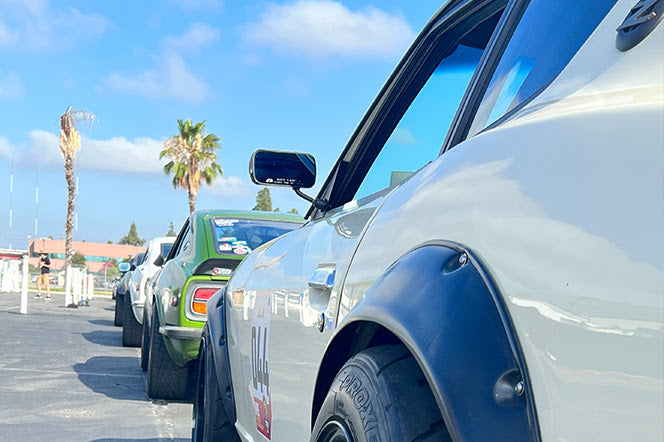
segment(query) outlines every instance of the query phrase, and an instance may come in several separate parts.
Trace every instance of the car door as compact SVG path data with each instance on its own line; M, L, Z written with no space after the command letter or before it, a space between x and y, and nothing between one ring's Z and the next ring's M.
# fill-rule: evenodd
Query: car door
M336 325L344 279L358 243L375 213L394 190L408 181L412 174L438 156L454 116L479 64L506 2L457 2L442 9L413 45L356 130L318 196L328 202L327 210L312 209L309 214L312 221L246 258L229 283L226 295L231 372L237 413L236 428L246 440L308 440L311 429L312 397L322 355ZM388 248L393 238L385 237L382 244Z

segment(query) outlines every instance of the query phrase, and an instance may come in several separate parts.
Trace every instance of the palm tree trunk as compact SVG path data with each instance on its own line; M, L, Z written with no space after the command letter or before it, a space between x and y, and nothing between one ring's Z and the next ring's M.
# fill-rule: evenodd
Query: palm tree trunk
M195 209L196 201L196 194L191 191L188 191L188 198L190 213L190 215L194 213Z
M67 269L71 263L71 260L73 256L72 237L73 231L73 214L75 207L74 203L75 193L75 185L74 162L73 155L67 155L65 158L65 163L64 167L68 193L68 197L67 212L65 224L65 258L66 260L65 265Z

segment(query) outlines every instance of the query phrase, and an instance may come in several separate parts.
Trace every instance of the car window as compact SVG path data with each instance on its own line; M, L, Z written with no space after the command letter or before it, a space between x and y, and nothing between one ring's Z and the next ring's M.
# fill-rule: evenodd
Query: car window
M460 44L451 55L443 59L422 88L393 131L363 180L355 195L356 200L399 183L423 166L438 156L449 127L471 78L477 67L483 50Z
M189 224L187 224L180 233L174 247L174 250L171 250L171 255L168 257L171 258L178 256L188 247L190 239L190 233L191 229Z
M192 238L192 233L191 228L189 225L186 231L181 244L180 243L180 248L177 252L177 255L180 255L186 251L190 247Z
M403 181L439 155L464 96L497 25L507 2L502 0L482 4L480 9L463 6L451 13L456 19L446 19L432 24L428 33L416 41L397 68L391 79L383 88L349 141L323 186L318 198L328 203L326 209L313 215L316 217L331 209L340 207L353 200L378 197L391 187ZM316 212L311 210L306 217Z
M533 1L528 5L512 35L494 72L470 127L469 136L473 136L511 112L521 107L533 98L551 82L564 68L587 39L591 33L616 2L616 0L595 0L591 5L574 0L560 0L555 2Z
M179 254L181 248L185 237L189 229L189 219L187 219L183 226L180 230L172 247L167 256L166 260L170 260Z
M211 225L216 251L221 254L244 255L263 244L275 238L300 227L300 223L268 220L250 219L212 218Z
M165 258L164 259L168 256L171 249L173 245L172 243L164 243L162 244L161 245L161 256Z

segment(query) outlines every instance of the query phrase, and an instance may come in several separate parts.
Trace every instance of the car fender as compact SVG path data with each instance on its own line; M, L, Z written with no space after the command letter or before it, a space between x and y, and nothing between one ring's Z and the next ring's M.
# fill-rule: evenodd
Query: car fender
M502 440L540 440L536 411L527 369L511 320L496 287L478 258L461 245L443 241L427 243L412 249L395 262L372 286L363 298L341 322L327 348L320 367L313 404L312 425L334 375L349 357L365 348L383 343L379 339L396 339L405 345L413 355L424 373L438 404L445 423L454 440L493 440L498 434Z
M216 375L224 407L230 422L235 422L236 414L232 390L232 386L230 372L230 363L228 346L226 336L226 313L225 309L226 285L219 290L208 300L207 307L208 312L207 319L207 324L212 348L206 349L206 351L212 351ZM202 339L200 345L204 345Z

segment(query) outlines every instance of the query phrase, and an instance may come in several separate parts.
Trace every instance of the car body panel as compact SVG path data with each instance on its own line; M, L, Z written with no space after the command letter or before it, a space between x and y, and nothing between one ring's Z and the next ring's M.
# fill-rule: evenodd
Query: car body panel
M138 323L142 325L143 319L143 313L145 301L145 287L148 279L154 275L160 267L153 263L162 253L162 247L168 244L172 245L176 237L158 237L151 240L148 244L143 261L132 273L131 279L128 284L131 297L132 309L135 317Z
M429 243L458 244L469 251L491 281L514 333L517 357L523 357L539 426L535 433L544 440L663 440L664 405L664 237L662 230L664 166L664 28L661 24L637 46L624 53L615 48L616 29L636 2L621 0L611 9L565 67L537 96L505 119L445 151L405 181L373 197L347 203L321 215L322 209L311 209L312 222L256 251L239 266L225 289L226 329L238 433L244 440L307 440L316 416L316 395L325 394L325 382L317 383L323 370L331 340L361 319L399 335L399 310L363 311L360 318L354 317L354 307L371 304L372 289L395 263ZM414 328L435 322L442 314L435 301L417 304L423 320L409 324ZM434 383L432 356L413 342L411 349ZM444 416L447 402L437 383L433 388ZM408 292L395 287L394 297ZM442 365L455 359L452 353ZM459 309L466 305L459 296Z

